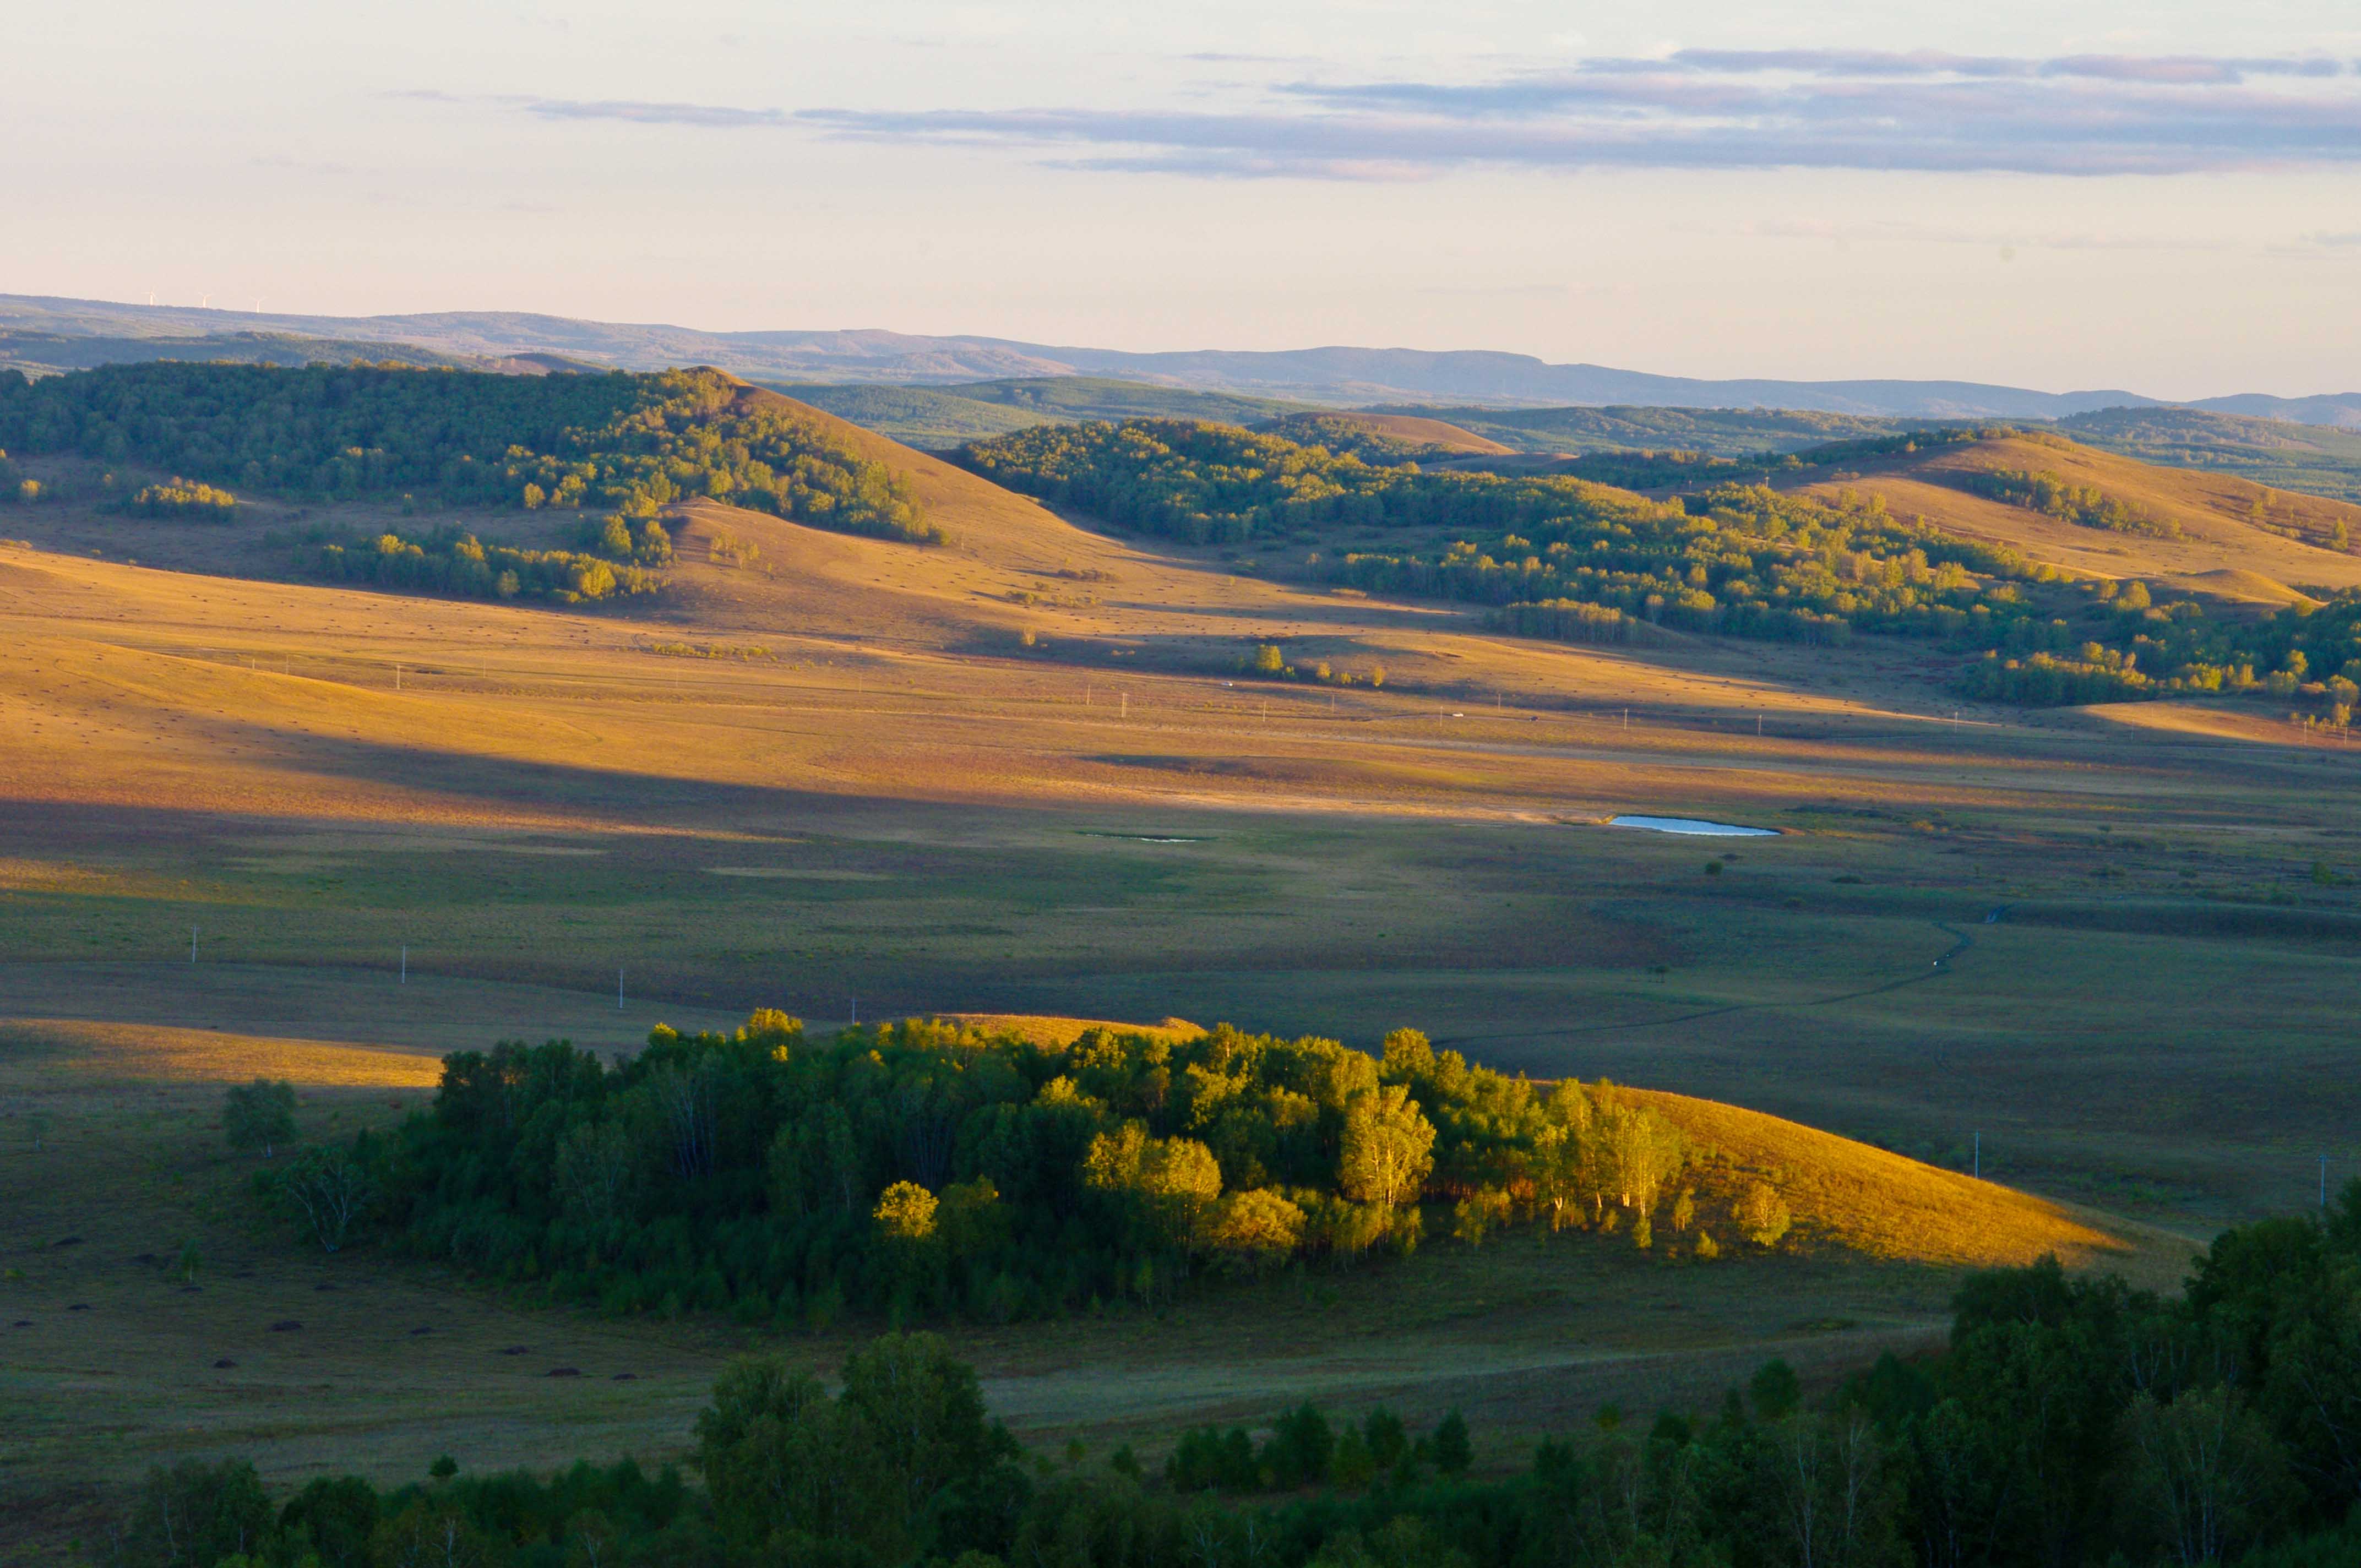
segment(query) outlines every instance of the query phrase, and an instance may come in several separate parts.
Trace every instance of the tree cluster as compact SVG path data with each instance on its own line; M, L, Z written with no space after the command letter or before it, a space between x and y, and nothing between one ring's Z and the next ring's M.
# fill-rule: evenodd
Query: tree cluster
M237 507L236 498L230 491L175 476L164 484L145 486L135 494L126 506L129 510L150 517L222 522L235 521Z
M731 1036L655 1031L646 1050L612 1066L561 1042L451 1056L433 1110L353 1147L399 1245L615 1312L727 1310L746 1322L822 1325L849 1310L1015 1320L1127 1299L1161 1302L1196 1282L1304 1261L1343 1267L1373 1252L1409 1252L1427 1232L1428 1210L1467 1243L1511 1222L1620 1233L1648 1247L1667 1220L1691 1224L1695 1195L1675 1190L1689 1156L1670 1124L1607 1085L1538 1087L1433 1051L1414 1030L1389 1036L1382 1058L1323 1039L1248 1036L1224 1026L1191 1040L1096 1030L1056 1049L1005 1035L915 1020L810 1041L795 1020L765 1012Z
M407 590L488 599L525 599L574 604L653 592L663 586L660 574L625 560L610 562L597 554L559 550L533 550L485 543L470 532L445 526L412 539L389 531L373 539L318 532L296 548L297 570L332 581L366 583ZM661 536L661 525L650 519L645 527Z
M304 367L160 362L107 366L28 382L16 372L0 372L0 444L29 453L75 453L103 462L141 462L257 492L326 501L400 495L432 497L455 505L609 509L635 521L678 499L704 496L829 529L918 543L939 543L942 532L926 521L905 476L863 456L807 418L757 398L716 370L530 377L388 367Z

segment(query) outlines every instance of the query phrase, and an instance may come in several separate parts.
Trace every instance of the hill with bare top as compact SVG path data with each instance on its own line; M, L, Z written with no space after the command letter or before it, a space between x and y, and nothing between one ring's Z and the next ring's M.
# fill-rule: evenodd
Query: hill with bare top
M1370 438L1407 453L1432 453L1454 455L1503 455L1516 449L1444 420L1403 413L1354 411L1294 414L1258 427L1303 444L1345 447Z
M2003 543L2075 574L2144 580L2256 603L2290 603L2303 591L2361 587L2361 505L2270 488L2231 475L2157 466L2045 434L2013 435L1850 462L1835 472L1809 467L1795 477L1791 488L1827 500L1849 491L1880 497L1891 511L1962 537ZM2047 511L2033 504L2026 481L2087 492L2102 507L2114 502L2123 521L2115 526L2076 521L2071 505Z

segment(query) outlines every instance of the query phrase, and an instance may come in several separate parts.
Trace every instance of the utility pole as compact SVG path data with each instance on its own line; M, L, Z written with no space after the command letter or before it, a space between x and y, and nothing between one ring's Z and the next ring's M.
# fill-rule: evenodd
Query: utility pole
M2325 1169L2328 1157L2323 1153L2319 1157L2320 1183L2319 1189L2320 1196L2320 1207L2324 1211L2327 1205Z
M1981 1179L1981 1134L1980 1130L1973 1134L1974 1141L1973 1172L1976 1179Z
M398 694L402 688L402 665L398 662L396 667L396 687Z
M198 927L192 925L192 929L190 955L190 961L192 966L197 962Z
M400 978L399 983L406 985L406 977L407 966L406 959L407 952L406 944L401 948Z
M619 965L618 977L617 1000L616 1006L618 1011L622 1010L624 1005L624 969Z
M1120 698L1121 706L1120 717L1127 721L1127 692L1122 694Z
M851 1023L853 1027L858 1028L858 1016L857 997L848 997L851 1014Z

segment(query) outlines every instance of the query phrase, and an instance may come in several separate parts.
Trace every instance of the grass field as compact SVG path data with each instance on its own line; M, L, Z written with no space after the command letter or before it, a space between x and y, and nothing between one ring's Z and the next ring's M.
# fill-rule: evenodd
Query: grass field
M2048 1245L2169 1285L2192 1235L2311 1200L2323 1153L2349 1175L2357 1113L2349 1004L2361 959L2361 754L2248 708L2172 705L2040 713L1957 706L1921 650L1820 651L1673 638L1652 649L1578 649L1493 637L1466 607L1389 603L1267 580L1216 554L1150 554L863 435L905 467L954 543L930 552L699 505L680 511L675 587L641 609L576 614L277 582L272 510L224 532L56 506L9 512L0 559L0 1218L8 1332L0 1398L30 1416L5 1477L55 1532L93 1518L71 1476L115 1482L168 1453L257 1451L278 1479L337 1458L392 1477L448 1449L470 1463L675 1450L714 1365L742 1338L708 1323L613 1324L526 1310L377 1255L306 1258L238 1199L245 1179L210 1130L222 1080L267 1070L305 1084L307 1124L345 1129L419 1100L434 1054L521 1036L628 1050L653 1022L717 1026L775 1004L819 1024L922 1012L1197 1021L1373 1041L1402 1024L1503 1069L1640 1084L1730 1158L1806 1179L1857 1249L1698 1266L1522 1239L1356 1275L1246 1288L1180 1315L963 1334L997 1401L1027 1434L1160 1441L1179 1421L1260 1413L1291 1393L1468 1410L1481 1435L1532 1432L1595 1407L1708 1399L1773 1347L1820 1375L1935 1334L1958 1266ZM1341 692L1237 679L1235 653L1266 636L1390 679ZM2271 534L2312 576L2224 537L2185 565L2309 583L2349 558ZM1681 839L1602 825L1631 811L1774 827L1778 839ZM1817 1128L1958 1171L1981 1133L1984 1173L2063 1210L1821 1139ZM2075 530L2078 549L2199 547ZM192 1296L163 1265L192 1238L203 1261ZM1697 1100L1791 1117L1786 1130Z

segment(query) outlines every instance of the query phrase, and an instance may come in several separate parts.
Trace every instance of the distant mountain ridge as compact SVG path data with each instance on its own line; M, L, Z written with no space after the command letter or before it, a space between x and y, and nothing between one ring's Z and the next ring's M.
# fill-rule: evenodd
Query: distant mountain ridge
M1116 377L1152 384L1336 406L1440 401L1501 407L1640 405L1672 408L1772 408L1879 417L1955 419L2057 419L2109 408L2164 406L2162 400L2119 389L2057 393L1967 381L1871 379L1823 381L1688 378L1585 364L1554 365L1530 356L1493 351L1434 351L1340 346L1274 351L1198 350L1149 353L1045 345L972 335L929 336L879 330L710 332L660 323L609 323L522 313L441 313L355 318L136 305L50 297L0 295L0 331L82 337L203 336L257 333L405 345L458 357L497 359L551 354L595 365L639 370L705 363L751 379L921 385L1072 376ZM2361 429L2361 392L2291 399L2246 392L2174 405Z

